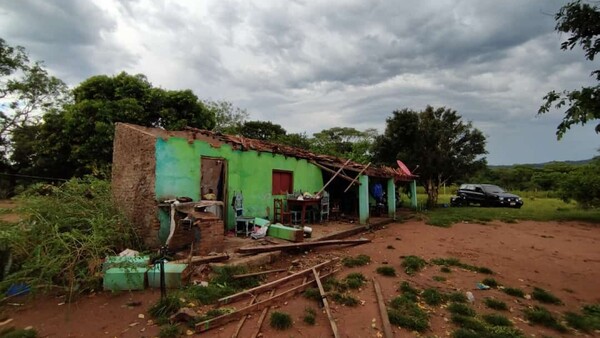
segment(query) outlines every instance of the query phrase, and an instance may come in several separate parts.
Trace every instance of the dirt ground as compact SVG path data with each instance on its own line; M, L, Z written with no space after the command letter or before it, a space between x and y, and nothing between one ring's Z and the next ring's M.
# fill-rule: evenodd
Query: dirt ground
M417 255L426 259L455 257L468 264L487 267L496 272L492 277L503 285L521 288L528 293L536 286L550 291L561 299L566 305L543 305L553 312L578 311L583 304L600 303L600 227L582 223L532 222L508 223L492 222L485 225L462 223L449 228L431 227L415 220L403 223L392 223L379 230L354 236L372 239L372 243L352 247L336 248L321 248L307 253L285 254L271 267L289 267L291 261L298 259L312 265L330 258L362 254L370 255L372 261L368 266L342 269L336 276L341 279L351 272L362 272L370 281L363 289L351 292L363 302L357 307L346 307L333 303L333 314L342 337L382 337L381 324L373 287L370 278L375 276L380 283L385 300L389 300L398 295L398 283L405 281L418 288L437 287L444 291L471 291L475 296L474 308L480 314L492 312L482 304L483 297L494 297L508 303L511 311L505 314L529 336L574 336L573 332L563 335L555 331L526 323L523 318L522 309L539 302L509 296L496 289L481 291L476 289L476 283L489 276L455 268L448 274L441 273L438 266L430 265L415 276L407 276L401 269L401 256ZM14 319L11 323L19 327L33 326L44 337L153 337L158 335L159 328L151 322L146 310L159 298L159 291L148 290L141 292L106 293L102 292L81 298L76 303L64 304L61 298L13 299L5 307L5 314ZM319 308L315 326L309 326L301 320L306 306L318 309L318 304L299 295L276 308L293 316L294 324L292 328L281 332L275 331L268 326L268 317L262 327L263 337L332 337L327 315ZM449 314L443 308L427 306L430 316L431 329L421 336L448 337L456 327L449 321ZM231 337L237 325L237 320L223 327L214 329L201 335L213 337ZM375 269L385 263L397 269L398 277L384 277L376 274ZM239 336L248 337L256 329L257 311L246 322ZM394 328L395 337L419 336L403 329ZM432 277L442 275L448 279L444 282L435 282ZM248 298L232 306L240 307L248 303ZM140 302L140 306L127 306L132 302ZM286 274L282 273L270 278L281 278Z

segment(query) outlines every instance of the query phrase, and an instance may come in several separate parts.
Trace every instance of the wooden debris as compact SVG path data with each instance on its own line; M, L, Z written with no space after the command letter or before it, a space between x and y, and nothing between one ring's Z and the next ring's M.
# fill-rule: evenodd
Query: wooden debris
M269 291L279 286L296 278L305 276L306 275L312 274L312 269L318 269L332 265L340 259L336 258L316 265L311 268L307 269L301 271L296 273L271 282L264 284L254 288L247 290L219 299L217 304L220 305L226 304L257 293Z
M273 304L290 298L297 294L302 292L312 286L316 282L312 280L276 295L266 300L261 301L236 311L198 323L195 325L195 329L198 333L207 331L225 324L247 315L255 311L261 310L272 305ZM340 270L335 270L322 276L323 278L331 275Z
M181 308L174 314L170 317L170 321L173 323L180 322L189 322L195 319L198 315L195 311L187 307L182 307L184 308Z
M239 320L238 325L236 328L236 330L232 336L232 338L237 338L240 332L242 327L249 315L245 315ZM249 306L255 303L256 299L257 298L252 298L249 303L248 306Z
M393 334L387 311L384 301L380 285L377 280L373 277L373 283L375 291L379 309L382 321L384 333L384 338L394 338Z
M312 271L320 293L324 307L328 316L333 333L335 338L341 337L340 336L338 330L326 297L326 294L322 285L319 275L319 274L313 267Z
M333 245L364 244L372 241L369 239L359 239L355 240L324 240L299 243L295 243L276 245L269 245L257 247L242 247L236 250L241 253L251 254L283 250L298 249L310 248L322 246Z
M260 332L262 325L263 322L268 312L271 308L271 306L268 307L263 309L263 310L260 316L257 324L257 328L253 335L250 337L254 338L257 338L260 333ZM272 289L269 298L272 298L274 295L276 290Z
M209 256L192 256L191 258L187 258L173 261L171 263L187 264L194 265L202 264L212 262L217 262L224 261L229 259L229 255L225 254L217 254L219 255Z
M266 274L274 273L279 272L284 272L288 270L286 269L276 269L274 270L270 270L257 272L244 274L238 275L233 275L232 278L235 279L239 279L249 277L260 276Z

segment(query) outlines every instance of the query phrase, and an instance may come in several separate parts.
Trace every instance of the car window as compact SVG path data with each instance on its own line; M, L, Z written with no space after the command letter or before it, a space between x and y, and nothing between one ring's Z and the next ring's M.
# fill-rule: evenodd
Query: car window
M501 193L505 191L501 188L495 185L485 185L483 186L486 192L491 193Z

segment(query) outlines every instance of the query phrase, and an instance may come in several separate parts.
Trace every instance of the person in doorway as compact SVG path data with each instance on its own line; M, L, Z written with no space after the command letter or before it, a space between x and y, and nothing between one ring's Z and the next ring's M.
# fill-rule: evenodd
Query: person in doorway
M217 198L215 193L214 195L214 192L212 188L209 188L208 193L207 193L203 196L203 200L216 200Z

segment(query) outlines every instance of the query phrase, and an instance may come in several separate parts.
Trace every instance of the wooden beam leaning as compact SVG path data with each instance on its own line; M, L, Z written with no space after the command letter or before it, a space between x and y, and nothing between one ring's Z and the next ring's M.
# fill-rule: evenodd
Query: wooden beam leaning
M393 334L386 307L383 298L380 285L377 280L373 277L373 282L377 300L380 314L381 316L384 332L384 338L393 338Z
M344 193L347 192L354 183L355 181L356 183L362 173L370 166L371 162L369 162L357 175L355 179L350 183L344 191Z
M320 293L329 321L335 338L339 338L339 333L334 319L326 297L326 294L322 285L319 275L319 274L313 267L312 271Z
M256 293L269 291L279 286L296 278L304 276L312 273L312 267L282 278L266 284L261 285L257 287L247 290L222 298L218 300L217 305L227 304L253 294ZM332 265L340 259L335 258L334 259L315 265L313 268L318 269Z
M326 171L330 172L330 173L334 174L337 172L327 167L323 165L322 165L315 161L310 161L310 163L311 163ZM339 173L338 176L347 180L353 182L356 180L352 178L343 174ZM360 186L360 182L355 182L358 183Z
M266 300L261 301L236 311L198 323L195 326L195 332L201 333L228 323L255 311L261 310L277 302L290 298L299 293L304 291L314 284L315 280L310 281L278 294ZM322 275L323 278L334 274L340 270L338 269ZM312 273L312 269L308 270Z
M339 169L324 186L321 188L317 194L318 195L325 190L326 187L332 182L334 178L340 174L340 173L344 168L351 160L349 158Z
M333 245L358 244L362 244L367 243L372 241L369 239L358 239L354 240L333 240L317 241L297 243L275 245L271 245L256 247L242 247L237 249L236 252L241 253L251 254L283 250L292 249L310 248L322 246Z

